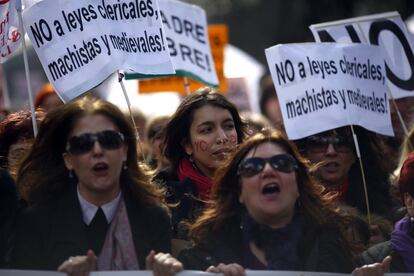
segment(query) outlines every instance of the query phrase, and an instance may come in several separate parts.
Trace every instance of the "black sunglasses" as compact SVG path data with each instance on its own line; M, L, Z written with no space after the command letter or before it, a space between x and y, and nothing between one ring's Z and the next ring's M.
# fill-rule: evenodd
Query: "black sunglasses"
M309 136L306 140L306 147L310 152L317 153L325 153L331 143L335 150L336 151L342 153L347 153L351 152L353 147L353 143L351 139L340 135L332 136L319 136L315 135L313 136Z
M299 168L295 159L295 158L288 154L281 154L279 155L275 155L268 158L252 157L244 160L239 164L237 174L244 177L250 177L260 173L268 162L274 170L281 171L279 172L289 173Z
M74 136L69 139L66 145L66 151L72 154L83 154L89 152L94 146L95 141L98 141L100 143L101 147L107 150L112 150L119 149L125 140L124 135L118 131L112 130L107 130L102 132L92 133L85 133L78 136Z

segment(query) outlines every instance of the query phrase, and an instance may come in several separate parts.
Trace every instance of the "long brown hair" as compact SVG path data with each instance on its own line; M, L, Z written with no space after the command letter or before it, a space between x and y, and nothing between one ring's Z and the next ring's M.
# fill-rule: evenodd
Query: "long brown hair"
M232 117L237 134L237 143L241 143L245 136L245 125L238 112L236 107L223 96L213 89L208 87L204 87L186 97L174 113L166 126L164 134L164 153L166 157L170 162L174 172L178 167L179 161L187 156L186 152L183 146L185 143L190 141L190 129L193 118L194 112L204 106L209 105L228 110Z
M65 151L65 147L68 137L76 122L82 117L89 114L99 114L108 118L118 127L120 132L124 135L126 143L128 147L127 156L127 170L122 172L120 180L121 187L128 188L138 202L145 204L156 205L162 205L164 198L163 192L155 185L150 180L152 175L138 162L136 140L133 127L120 110L114 105L106 101L88 97L85 97L80 99L66 104L48 113L40 127L32 148L26 159L22 163L18 175L17 182L22 189L22 196L30 203L35 203L49 200L63 194L74 183L68 176L68 171L65 166L62 155Z
M193 241L197 243L203 243L209 233L218 231L224 227L226 227L226 223L240 217L244 208L239 201L239 197L241 190L240 180L237 174L238 165L248 153L252 149L256 148L261 144L269 142L277 145L281 147L295 158L298 164L298 169L296 169L298 190L300 195L299 199L304 213L307 216L315 223L321 225L336 223L338 220L331 219L339 216L330 203L332 199L330 195L322 195L323 187L314 180L309 173L309 162L300 155L295 145L286 138L282 133L268 130L255 135L244 141L227 161L226 164L217 171L210 201L206 209L200 218L192 225L190 235Z

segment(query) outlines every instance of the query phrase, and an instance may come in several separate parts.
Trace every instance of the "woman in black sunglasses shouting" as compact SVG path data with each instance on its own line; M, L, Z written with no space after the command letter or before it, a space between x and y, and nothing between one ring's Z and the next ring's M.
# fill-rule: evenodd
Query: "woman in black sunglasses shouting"
M24 189L31 206L22 216L17 235L12 264L12 268L52 270L58 269L71 275L81 275L92 270L133 270L154 268L159 272L174 272L180 269L180 264L171 259L169 255L161 254L154 255L154 252L168 252L170 248L171 226L162 191L150 181L150 176L137 160L136 142L132 126L117 107L106 101L88 98L84 98L65 105L49 113L40 127L32 149L22 164L18 174L18 181ZM169 259L170 263L164 266L158 261Z
M243 142L235 153L217 173L210 203L203 214L192 227L190 235L195 244L193 248L182 251L179 258L187 269L197 269L223 273L227 275L243 275L245 268L256 270L325 271L330 272L349 272L353 269L352 257L342 235L341 219L331 206L327 197L321 195L322 187L309 176L307 163L299 154L295 146L279 133L260 133Z

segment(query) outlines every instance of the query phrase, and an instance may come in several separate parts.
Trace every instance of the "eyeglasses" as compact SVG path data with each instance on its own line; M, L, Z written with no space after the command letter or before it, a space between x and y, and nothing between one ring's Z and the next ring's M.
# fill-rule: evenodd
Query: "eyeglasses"
M352 140L349 138L342 136L338 135L334 136L320 136L314 135L316 136L309 136L306 140L306 147L310 152L315 153L325 153L331 143L335 150L335 151L341 153L348 153L352 151L353 145Z
M279 155L275 155L268 158L252 157L244 160L239 164L237 174L244 177L251 177L261 172L264 168L267 162L269 163L273 169L285 173L289 173L297 169L298 167L296 160L291 155L287 154L281 154Z
M96 141L100 142L101 147L107 150L112 150L119 149L125 140L124 135L118 131L112 130L101 131L103 132L91 133L85 133L78 136L74 136L69 139L66 145L66 151L72 154L78 155L87 153L92 149Z

